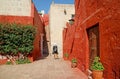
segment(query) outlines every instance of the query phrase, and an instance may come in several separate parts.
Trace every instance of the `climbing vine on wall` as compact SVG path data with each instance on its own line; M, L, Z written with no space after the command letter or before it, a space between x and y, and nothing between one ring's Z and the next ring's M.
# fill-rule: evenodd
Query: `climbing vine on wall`
M19 53L24 54L22 55L26 56L31 53L31 50L32 52L34 45L33 47L33 42L35 37L36 31L35 27L31 26L32 25L28 25L12 24L0 24L0 54L9 55L17 55Z

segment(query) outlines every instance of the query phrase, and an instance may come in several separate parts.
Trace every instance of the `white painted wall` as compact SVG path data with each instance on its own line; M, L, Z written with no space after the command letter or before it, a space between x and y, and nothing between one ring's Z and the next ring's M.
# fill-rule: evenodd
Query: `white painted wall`
M55 3L51 4L50 9L49 15L49 19L50 33L51 48L51 52L52 52L52 48L55 42L56 44L57 42L58 48L59 57L62 57L63 55L63 35L62 31L63 33L63 28L66 27L66 23L70 18L71 20L71 15L74 14L75 14L74 5L70 4L53 4ZM64 10L66 10L66 14L65 16Z
M8 15L21 16L31 16L31 0L0 0L0 15Z

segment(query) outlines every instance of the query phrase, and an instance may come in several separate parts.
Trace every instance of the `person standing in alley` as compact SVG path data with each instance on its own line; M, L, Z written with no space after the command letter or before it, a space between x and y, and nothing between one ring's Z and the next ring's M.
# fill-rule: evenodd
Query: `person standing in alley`
M53 47L53 52L55 60L56 59L58 58L58 48L56 42Z

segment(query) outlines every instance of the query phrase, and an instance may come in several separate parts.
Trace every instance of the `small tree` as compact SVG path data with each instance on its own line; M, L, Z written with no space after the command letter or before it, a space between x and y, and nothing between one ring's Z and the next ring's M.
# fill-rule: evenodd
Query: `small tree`
M24 56L28 56L26 55L30 54L34 47L33 45L34 37L35 39L36 30L33 26L29 25L12 24L0 24L0 54L9 55L11 56L18 55L18 53L20 53L24 55Z

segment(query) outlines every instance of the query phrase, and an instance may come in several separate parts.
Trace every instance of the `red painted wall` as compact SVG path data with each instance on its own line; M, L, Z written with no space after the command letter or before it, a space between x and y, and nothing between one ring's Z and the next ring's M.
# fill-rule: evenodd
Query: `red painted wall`
M42 42L41 38L44 33L43 28L44 26L42 25L44 25L41 19L43 18L41 17L39 17L39 15L35 7L34 8L34 15L33 20L34 18L33 24L36 28L37 26L37 32L34 44L34 47L33 54L32 54L34 58L35 59L33 60L38 59L42 56L41 53L42 53L41 50L41 42Z
M49 15L48 14L44 14L42 18L44 23L44 26L47 26L49 23Z
M0 23L14 23L27 25L28 24L32 25L36 27L37 31L36 37L34 41L34 48L32 52L33 61L34 60L35 60L41 57L41 44L40 46L41 40L41 34L45 33L43 31L43 26L44 24L42 22L41 18L40 18L38 13L33 3L31 5L31 16L12 16L0 15Z
M74 41L74 39L75 27L69 24L69 23L65 24L67 25L67 28L64 28L63 33L63 49L64 53L68 53L70 55L71 54ZM64 54L63 53L63 55L64 55Z
M32 17L24 16L10 16L0 15L0 23L12 23L25 24L29 24L33 25L33 18Z
M120 79L120 65L119 61L120 53L119 54L120 48L120 11L120 1L118 0L81 0L75 0L75 23L72 27L68 27L67 29L67 33L63 31L64 35L67 34L66 39L65 39L64 40L64 51L67 50L67 46L71 45L72 42L67 41L65 40L69 38L71 37L69 35L74 35L74 38L69 39L75 40L74 41L72 48L71 46L72 51L69 53L71 53L69 58L71 61L71 58L76 57L78 60L78 68L82 70L84 73L89 67L89 46L87 34L86 28L87 29L98 23L99 23L100 44L100 57L103 64L105 68L104 74L104 78L107 79ZM75 28L75 33L73 34L72 29Z

